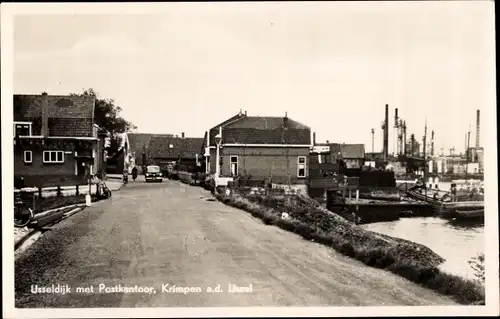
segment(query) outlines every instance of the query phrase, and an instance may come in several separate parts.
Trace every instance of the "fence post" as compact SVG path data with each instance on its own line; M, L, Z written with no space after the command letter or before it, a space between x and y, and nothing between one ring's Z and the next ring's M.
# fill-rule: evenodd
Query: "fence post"
M41 200L42 197L42 188L40 187L38 187L38 195Z
M57 195L59 198L62 194L61 193L61 189L59 185L57 187Z
M76 185L76 196L79 196L79 185Z

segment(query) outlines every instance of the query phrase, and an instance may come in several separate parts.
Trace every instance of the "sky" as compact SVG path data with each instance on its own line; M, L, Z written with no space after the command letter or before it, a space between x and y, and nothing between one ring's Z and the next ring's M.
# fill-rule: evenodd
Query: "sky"
M438 2L416 2L226 3L165 4L161 9L131 11L82 13L16 15L13 20L14 67L13 88L15 94L65 94L81 92L85 88L93 88L102 98L112 98L123 110L121 116L137 125L137 132L185 134L189 137L202 137L205 131L242 110L250 116L287 116L312 128L318 142L363 143L369 153L372 149L371 128L375 129L375 151L381 151L385 103L390 106L389 125L393 126L394 108L398 108L400 117L407 121L408 136L413 132L418 140L423 139L425 120L429 131L435 130L435 150L454 148L459 152L465 149L465 134L471 126L471 146L475 143L476 110L489 115L496 106L495 85L494 4L490 1L442 1ZM394 131L390 129L390 152L394 150ZM481 138L492 134L482 124ZM489 119L482 116L481 123L488 123Z

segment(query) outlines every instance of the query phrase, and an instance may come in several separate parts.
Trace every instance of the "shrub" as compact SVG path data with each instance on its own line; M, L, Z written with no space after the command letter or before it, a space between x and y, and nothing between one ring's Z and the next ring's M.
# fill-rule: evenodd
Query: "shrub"
M474 276L475 276L477 280L484 284L485 280L485 268L484 264L485 262L485 258L484 253L480 253L473 257L467 262L474 271Z

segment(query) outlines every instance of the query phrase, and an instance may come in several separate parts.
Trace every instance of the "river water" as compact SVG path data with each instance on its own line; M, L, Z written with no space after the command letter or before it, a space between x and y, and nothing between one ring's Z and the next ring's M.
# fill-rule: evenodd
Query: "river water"
M403 218L399 220L390 222L384 222L361 225L364 229L412 241L426 246L442 257L447 260L440 267L442 270L465 278L474 279L474 273L467 262L478 253L484 253L485 249L484 227L484 223L459 223L435 217L418 217L416 218Z

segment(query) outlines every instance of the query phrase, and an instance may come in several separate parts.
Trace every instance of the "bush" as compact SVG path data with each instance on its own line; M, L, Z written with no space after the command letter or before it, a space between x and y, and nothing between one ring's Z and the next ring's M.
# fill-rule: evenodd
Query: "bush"
M452 296L458 302L464 304L484 304L485 298L484 287L474 282L441 271L436 267L444 260L427 247L408 241L367 231L343 219L317 207L308 207L303 204L296 207L285 207L278 198L270 200L264 195L252 195L246 198L234 194L230 196L216 195L218 199L228 205L246 210L254 216L259 218L267 225L271 224L295 233L306 239L315 241L321 244L332 247L337 251L349 257L355 258L369 266L385 269L423 286L443 294ZM283 207L287 209L292 219L282 219L280 211L276 210L273 206ZM480 263L484 258L476 257L476 263Z
M467 262L474 271L474 275L478 281L484 284L485 280L485 265L484 267L485 260L484 253L480 253L473 257Z

